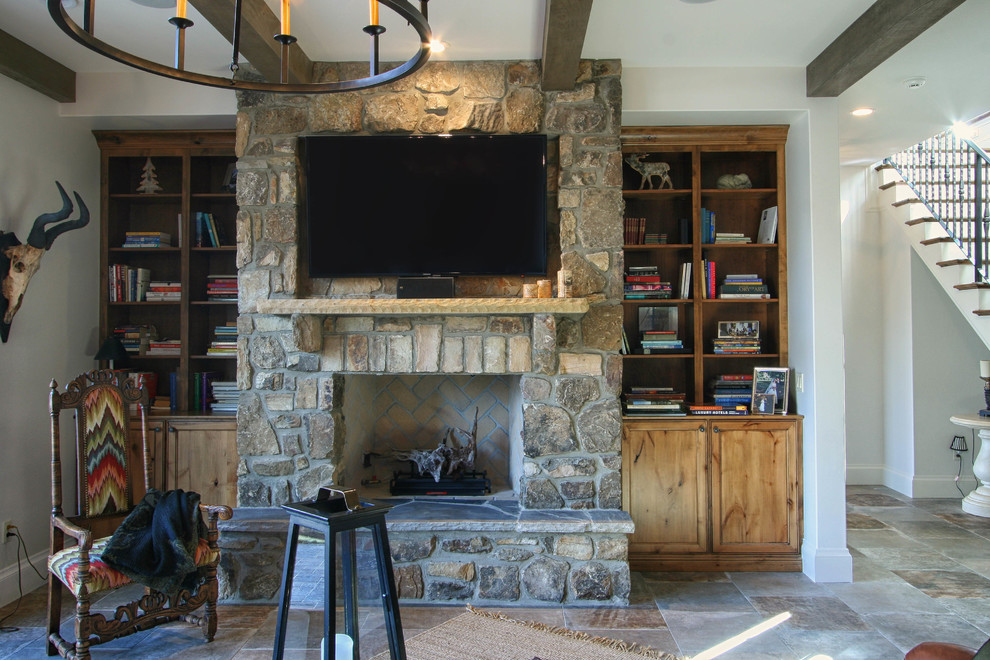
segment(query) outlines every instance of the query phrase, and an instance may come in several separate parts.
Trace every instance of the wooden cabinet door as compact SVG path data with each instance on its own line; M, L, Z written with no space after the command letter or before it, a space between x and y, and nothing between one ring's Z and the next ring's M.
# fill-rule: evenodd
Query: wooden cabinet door
M624 425L623 470L625 507L636 527L630 542L630 552L704 552L708 545L708 509L707 436L704 421L684 421L652 420L648 421L626 421Z
M800 425L793 420L724 421L716 419L710 421L712 449L712 511L714 552L792 552L799 551L801 539L800 495Z
M180 489L198 492L201 496L201 503L236 506L237 494L237 473L238 457L236 441L236 424L235 420L191 420L171 419L168 423L168 433L166 459L166 485L168 489Z

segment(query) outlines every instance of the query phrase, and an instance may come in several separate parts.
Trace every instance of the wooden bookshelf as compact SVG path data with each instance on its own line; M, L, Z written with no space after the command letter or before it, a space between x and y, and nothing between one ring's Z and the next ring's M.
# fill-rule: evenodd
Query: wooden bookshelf
M672 189L640 190L641 175L623 162L623 192L626 218L645 218L645 232L667 235L667 244L625 244L624 253L625 266L656 266L662 280L672 282L672 299L623 300L624 328L632 352L623 362L623 389L633 386L665 386L684 391L689 402L711 401L707 386L718 374L751 373L754 366L786 366L788 357L785 169L783 160L788 126L698 126L694 127L623 127L622 132L622 155L647 154L647 161L669 163ZM639 317L641 308L672 306L678 310L678 336L684 343L684 353L637 356L640 337ZM770 299L725 299L705 297L701 274L706 260L715 262L716 290L725 274L758 274L769 288ZM760 323L761 352L753 355L715 355L712 347L719 321L755 321ZM716 244L705 242L702 232L702 208L715 212L717 231L746 234L753 243ZM777 239L771 244L756 244L762 209L778 206ZM741 173L748 174L753 188L721 190L716 182L721 175ZM688 298L678 298L682 263L690 263L692 272ZM682 220L687 220L688 235L682 237Z
M181 351L175 356L131 355L130 370L155 372L159 394L170 394L170 373L176 373L176 412L194 411L194 373L215 372L217 380L236 380L236 360L227 355L208 355L215 327L237 321L237 303L210 301L205 290L208 274L236 274L235 220L237 211L236 196L226 180L229 170L236 162L233 131L206 130L202 131L93 131L101 151L100 342L112 335L115 327L128 324L154 325L160 338L179 339ZM151 280L181 283L181 299L168 302L110 301L110 267L114 264L151 270ZM211 213L229 242L219 247L196 245L196 213ZM127 232L165 232L171 235L171 246L149 248L123 247ZM161 191L148 193L138 191L148 157L153 165Z

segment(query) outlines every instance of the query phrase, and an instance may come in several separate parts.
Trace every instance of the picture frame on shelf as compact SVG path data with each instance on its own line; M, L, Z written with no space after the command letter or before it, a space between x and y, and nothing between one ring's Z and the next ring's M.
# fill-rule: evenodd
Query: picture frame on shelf
M717 339L735 339L739 338L752 339L760 339L760 322L756 320L745 320L741 321L719 321L717 328Z
M638 311L639 321L638 327L640 332L653 331L678 331L678 308L672 304L665 306L660 306L640 307Z
M774 409L776 402L776 396L773 394L756 394L752 396L751 409L751 414L758 415L770 415L774 414Z
M221 191L231 193L236 192L237 168L236 163L230 163L227 167L221 186Z
M789 367L754 367L752 392L753 404L757 404L757 397L774 396L773 414L787 415L788 406L789 378Z

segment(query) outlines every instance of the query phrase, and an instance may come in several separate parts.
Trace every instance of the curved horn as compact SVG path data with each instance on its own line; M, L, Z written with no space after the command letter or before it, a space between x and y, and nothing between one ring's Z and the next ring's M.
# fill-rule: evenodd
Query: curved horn
M69 197L60 183L56 181L63 203L62 209L53 213L43 214L37 217L27 238L26 243L31 246L37 248L47 248L51 246L46 237L45 225L66 219L71 213L73 208Z
M90 215L86 205L78 193L74 190L73 194L79 207L79 218L74 220L64 222L50 228L44 232L45 240L44 246L46 250L51 247L56 237L67 231L83 227L87 225L90 219Z

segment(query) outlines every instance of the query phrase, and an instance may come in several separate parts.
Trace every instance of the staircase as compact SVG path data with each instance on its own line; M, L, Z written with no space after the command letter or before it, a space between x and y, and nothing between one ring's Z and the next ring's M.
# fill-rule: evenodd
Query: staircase
M990 169L990 159L982 149L971 141L958 138L950 132L945 132L887 159L877 167L881 182L880 187L893 209L892 214L901 221L916 251L980 337L990 346L990 319L982 319L990 314L990 280L988 274L988 236L990 232Z

